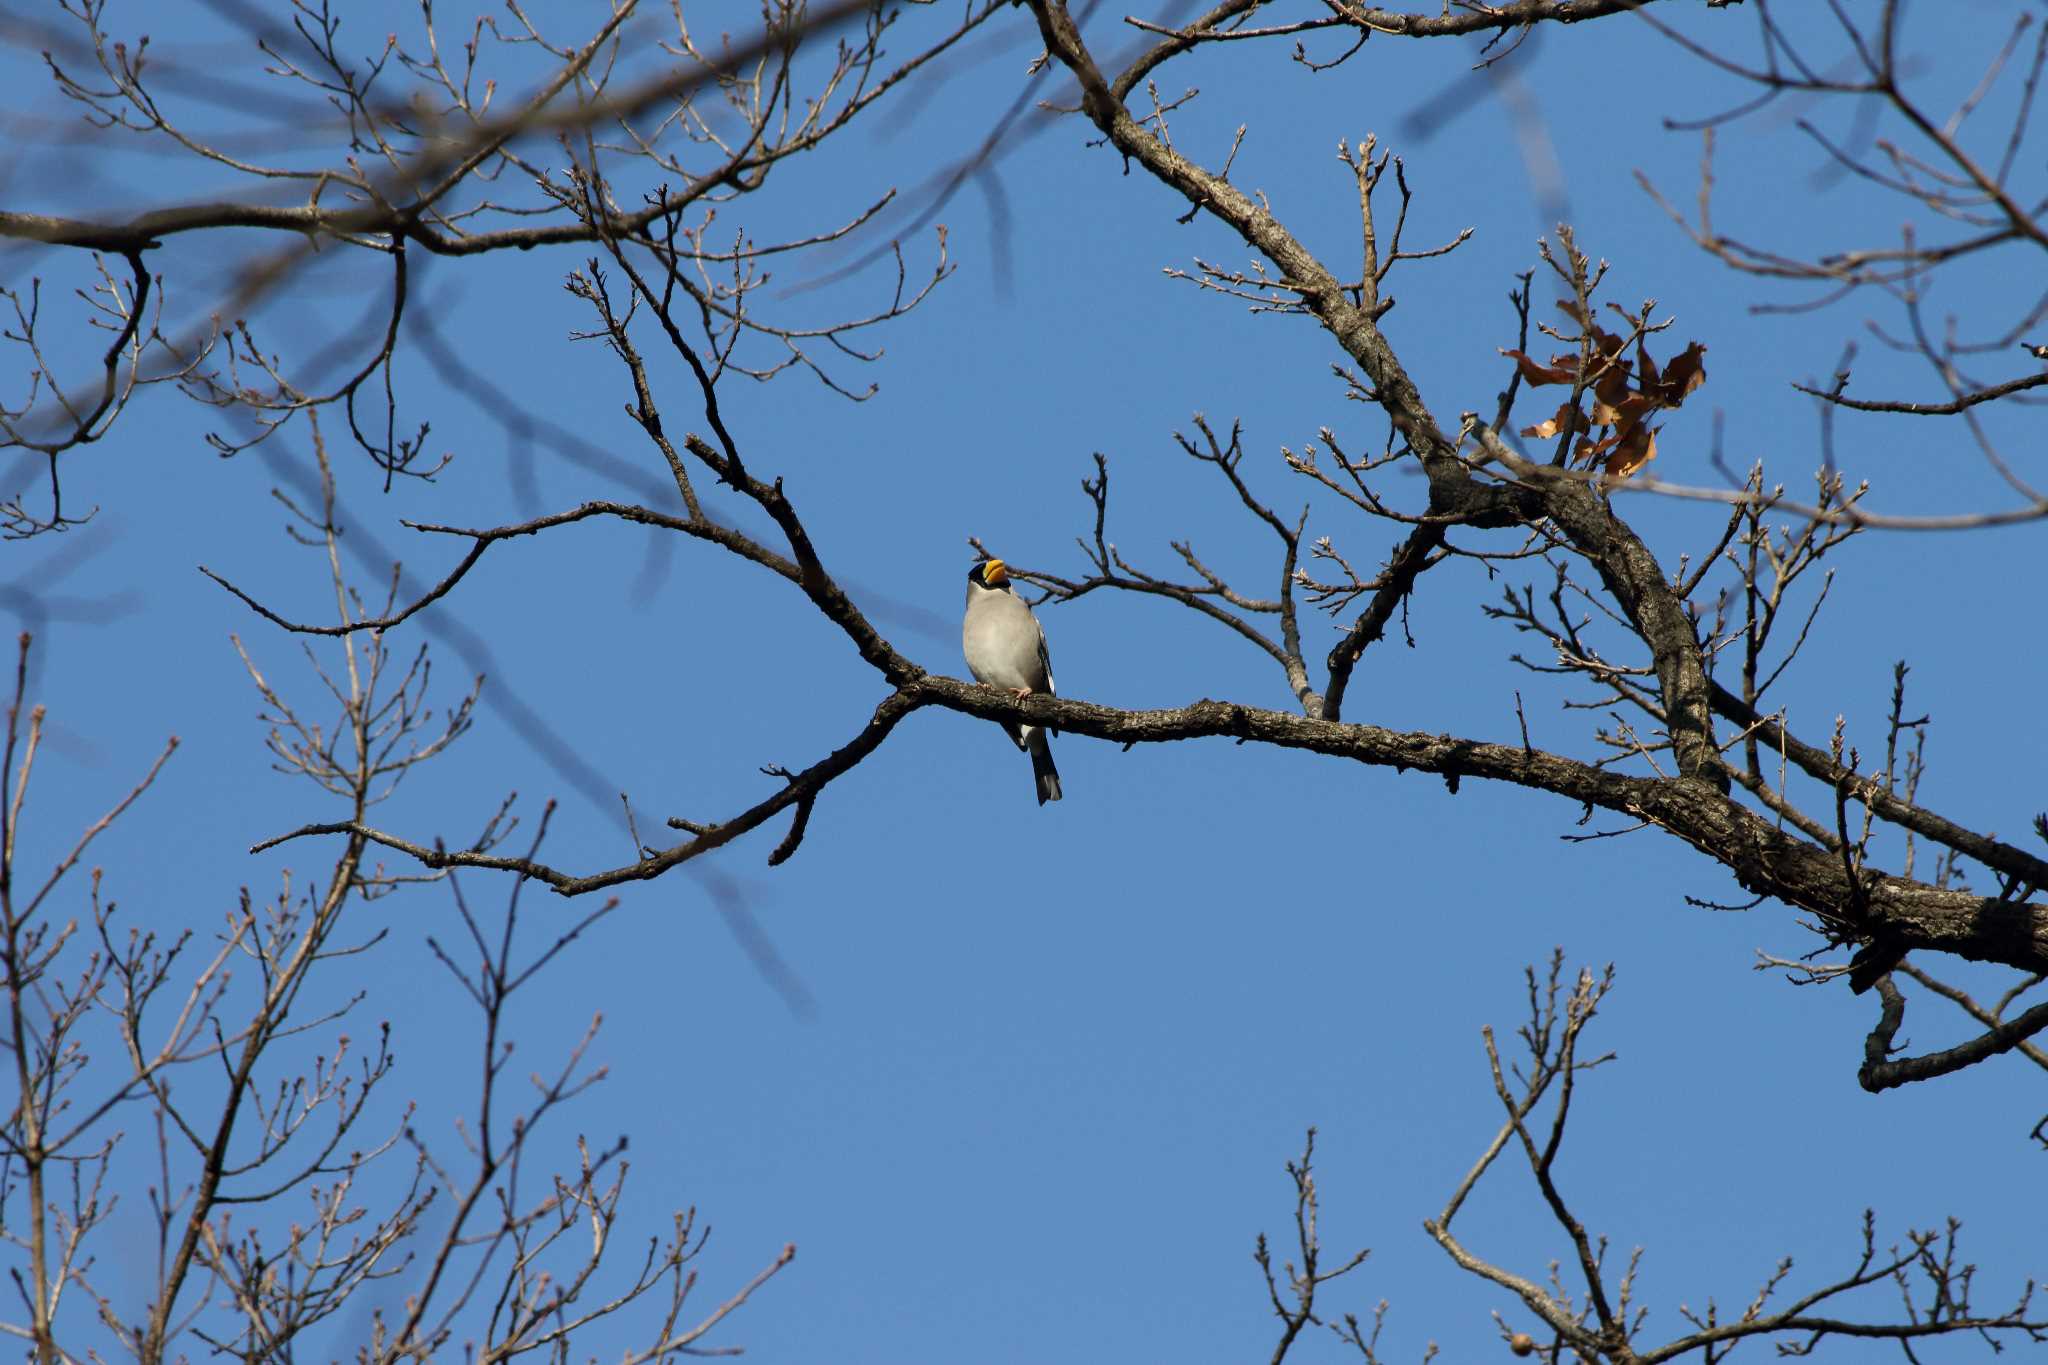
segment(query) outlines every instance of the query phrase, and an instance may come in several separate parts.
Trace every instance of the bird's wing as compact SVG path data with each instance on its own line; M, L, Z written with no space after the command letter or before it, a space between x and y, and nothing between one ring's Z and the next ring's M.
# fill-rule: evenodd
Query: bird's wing
M1045 678L1045 692L1056 695L1056 689L1050 664L1048 646L1042 625L1033 613L1032 618L1038 639L1038 661Z

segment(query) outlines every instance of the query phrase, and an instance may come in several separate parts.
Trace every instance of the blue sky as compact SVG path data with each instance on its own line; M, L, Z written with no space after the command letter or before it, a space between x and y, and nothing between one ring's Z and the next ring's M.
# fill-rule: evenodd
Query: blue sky
M1586 1222L1644 1260L1650 1336L1680 1331L1679 1303L1742 1302L1784 1254L1815 1282L1847 1268L1866 1205L1888 1235L1960 1216L1987 1305L2040 1274L2039 1073L2012 1059L1874 1098L1854 1083L1872 1004L1751 967L1812 945L1783 906L1713 915L1684 898L1741 899L1725 872L1655 833L1569 846L1580 811L1537 795L1207 742L1145 748L1056 740L1067 800L1035 808L1025 761L992 725L926 710L822 798L798 856L767 869L778 829L644 887L550 970L513 1022L523 1066L552 1067L600 1011L606 1081L536 1139L566 1161L576 1135L630 1134L637 1236L689 1205L713 1228L699 1298L708 1309L792 1241L798 1259L715 1337L764 1361L1223 1359L1270 1351L1275 1329L1250 1252L1257 1231L1285 1236L1302 1129L1317 1125L1327 1247L1374 1253L1325 1303L1339 1312L1389 1300L1389 1353L1480 1357L1509 1298L1459 1273L1421 1231L1496 1125L1478 1030L1519 1023L1520 970L1553 950L1620 973L1592 1041L1621 1055L1582 1091L1563 1174ZM1378 446L1385 426L1330 374L1341 353L1305 319L1261 316L1161 273L1248 253L1067 121L1032 123L999 161L1007 224L971 189L942 209L956 273L843 378L879 391L852 405L800 374L723 389L725 417L756 470L779 473L823 554L898 646L935 671L963 674L956 625L970 535L1028 567L1076 575L1094 452L1111 460L1111 538L1138 564L1165 572L1177 538L1253 592L1279 572L1269 536L1172 443L1196 413L1244 424L1247 478L1282 509L1309 499L1279 457L1331 426L1353 451ZM1515 337L1506 294L1562 211L1611 270L1606 297L1676 317L1662 352L1705 341L1709 379L1660 440L1659 476L1704 485L1715 417L1731 461L1800 488L1820 462L1814 409L1788 385L1830 375L1846 338L1863 339L1856 392L1936 397L1936 376L1869 337L1897 313L1876 295L1789 317L1752 306L1792 298L1703 257L1635 183L1641 169L1678 205L1694 203L1700 138L1662 125L1732 106L1746 91L1626 18L1546 32L1510 65L1521 106L1467 75L1473 43L1373 41L1347 65L1312 77L1278 44L1202 51L1161 71L1179 145L1213 165L1247 124L1234 175L1330 260L1353 259L1356 198L1335 143L1372 131L1407 164L1411 246L1474 234L1456 254L1396 271L1387 332L1441 416L1493 405ZM312 457L302 425L230 460L202 444L215 415L163 390L142 394L105 442L67 459L66 496L100 509L84 528L6 547L8 583L57 608L37 629L35 691L52 723L23 841L50 860L178 734L182 747L148 798L95 848L109 891L139 923L211 933L237 896L326 866L315 841L249 857L251 843L337 812L309 785L272 771L232 633L290 694L315 701L301 647L196 572L202 562L299 619L325 610L323 565L287 539L270 489L303 479ZM547 861L589 871L630 856L612 792L629 792L645 834L667 816L716 821L768 792L761 764L805 765L854 735L883 691L837 633L778 581L694 542L650 562L653 532L599 522L505 545L393 642L431 645L442 699L487 671L477 727L378 812L386 830L465 841L513 789L527 814L559 798ZM1913 707L1933 714L1928 804L2020 843L2040 797L2038 525L1954 535L1868 534L1847 545L1808 650L1781 687L1796 730L1878 747L1894 659L1912 663ZM621 410L631 390L561 282L589 251L561 249L417 265L413 303L455 352L528 411L655 480L662 464ZM396 375L402 414L454 460L437 481L394 486L342 448L339 492L362 579L402 556L411 582L438 578L458 549L399 520L483 526L638 490L507 432L508 411L451 389L409 341ZM908 207L846 252L783 265L795 286L897 230L1018 93L1039 41L1024 12L1001 14L906 119L886 108L725 213L762 240L836 224L894 185ZM1519 688L1537 745L1586 754L1592 723L1506 656L1529 645L1479 610L1541 566L1441 568L1354 679L1347 719L1512 739ZM448 889L426 886L355 910L376 951L333 964L324 997L391 1024L417 1127L448 1141L475 1072L474 1012L424 946L456 931ZM1101 595L1041 611L1063 695L1136 708L1217 697L1288 706L1271 662L1181 608ZM1773 108L1720 134L1718 221L1728 233L1795 252L1895 240L1901 203L1822 164L1794 120L1849 129L1848 107ZM1956 428L1843 416L1837 457L1881 511L1999 507L2002 490ZM176 157L25 154L8 182L8 206L70 211L234 193L233 178ZM253 321L288 364L351 337L382 275L332 248ZM1525 1178L1504 1164L1463 1214L1471 1246L1526 1274L1569 1252ZM1970 3L1963 23L1924 7L1909 30L1929 106L1946 112L1993 56L2010 7ZM155 256L175 319L204 318L236 262L275 243L242 232L177 240ZM1928 308L2003 329L2036 288L2015 255L1944 276ZM115 0L106 23L256 74L199 5L150 14ZM1667 561L1711 546L1722 512L1633 497L1619 504ZM893 278L883 265L825 289L770 295L764 307L813 321L874 306ZM810 1003L799 1010L757 970L712 897L734 891ZM1753 54L1752 17L1686 3L1657 10L1701 42ZM9 286L40 274L52 316L84 280L79 258L7 248ZM1310 530L1373 565L1397 535L1318 501ZM670 431L703 428L689 375L646 337ZM1539 109L1567 202L1546 201L1515 133ZM516 718L525 707L599 780L593 801ZM525 929L542 946L581 908L528 890ZM1905 1032L1919 1049L1961 1037L1952 1018L1916 1000ZM418 37L418 14L397 6L342 35ZM913 278L934 260L929 226L903 240ZM1107 9L1087 29L1101 52L1125 42ZM501 906L505 884L469 875L471 904ZM2022 456L2018 409L1985 418ZM27 93L13 107L70 118L55 97ZM908 15L905 34L938 31L952 12ZM1974 117L2010 118L2007 90Z

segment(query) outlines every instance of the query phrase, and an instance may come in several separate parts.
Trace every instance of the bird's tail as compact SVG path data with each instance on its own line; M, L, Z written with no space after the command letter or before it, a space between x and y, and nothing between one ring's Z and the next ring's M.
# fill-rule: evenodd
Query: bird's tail
M1033 730L1027 745L1031 755L1038 801L1040 805L1062 799L1061 782L1052 758L1046 735L1043 730Z

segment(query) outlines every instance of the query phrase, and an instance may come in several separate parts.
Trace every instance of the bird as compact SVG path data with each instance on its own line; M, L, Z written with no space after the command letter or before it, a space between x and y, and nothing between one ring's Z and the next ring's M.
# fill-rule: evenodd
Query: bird
M968 667L978 682L1010 691L1020 698L1036 692L1056 694L1044 632L1030 608L1013 590L1007 565L1000 558L989 558L970 567L963 625L963 649ZM1050 753L1046 728L1005 722L1005 728L1015 744L1031 755L1038 804L1062 799L1061 782Z

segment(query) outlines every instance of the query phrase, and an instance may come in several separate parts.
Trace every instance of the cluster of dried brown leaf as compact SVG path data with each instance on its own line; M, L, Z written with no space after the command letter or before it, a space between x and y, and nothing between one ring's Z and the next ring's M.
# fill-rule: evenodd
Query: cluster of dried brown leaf
M1604 459L1606 475L1626 479L1657 456L1656 438L1661 428L1648 425L1655 414L1678 407L1705 382L1704 345L1694 341L1660 368L1645 349L1643 324L1635 319L1631 337L1625 339L1600 327L1578 301L1563 298L1557 306L1580 326L1580 335L1573 339L1544 328L1562 341L1578 341L1578 352L1555 355L1546 367L1519 350L1502 349L1517 362L1523 380L1531 385L1570 384L1573 392L1549 420L1520 430L1526 438L1578 437L1570 453L1573 461L1590 467ZM1633 364L1625 355L1632 340L1635 357ZM1606 434L1594 437L1593 428L1606 428ZM1609 304L1626 319L1628 315L1616 305ZM1590 413L1581 405L1590 396Z

